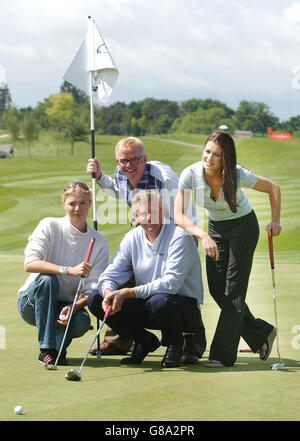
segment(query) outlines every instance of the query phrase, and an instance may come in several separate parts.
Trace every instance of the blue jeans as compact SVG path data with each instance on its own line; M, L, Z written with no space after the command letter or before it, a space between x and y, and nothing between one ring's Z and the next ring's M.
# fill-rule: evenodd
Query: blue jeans
M61 302L57 300L59 288L57 276L48 274L40 274L30 285L24 292L20 293L18 300L18 309L21 316L27 323L37 327L39 348L44 349L51 349L56 348L57 352L60 348L61 344L66 327L58 324L57 320L61 311L64 306L70 305L70 302ZM77 338L83 336L91 327L90 319L89 315L85 309L81 309L72 315L71 321L65 341L62 354L65 354L67 348L70 344L73 338Z

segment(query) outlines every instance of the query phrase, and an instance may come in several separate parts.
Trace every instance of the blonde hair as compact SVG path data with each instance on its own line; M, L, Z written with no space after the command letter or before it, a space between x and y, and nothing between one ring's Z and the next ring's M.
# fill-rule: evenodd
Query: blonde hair
M65 187L64 191L61 195L61 199L63 203L64 203L67 197L74 192L77 192L85 194L89 197L90 200L92 200L91 196L91 192L87 184L86 184L82 182L69 182Z
M144 156L146 155L146 149L144 143L139 139L135 137L128 137L121 139L116 145L115 152L116 154L119 149L126 149L128 150L136 146L140 148L141 152L141 155Z
M156 200L159 204L159 208L163 208L163 203L162 198L160 194L157 190L150 189L146 190L139 190L135 195L132 200L132 213L135 217L139 206L143 204L148 205L149 201L151 203Z

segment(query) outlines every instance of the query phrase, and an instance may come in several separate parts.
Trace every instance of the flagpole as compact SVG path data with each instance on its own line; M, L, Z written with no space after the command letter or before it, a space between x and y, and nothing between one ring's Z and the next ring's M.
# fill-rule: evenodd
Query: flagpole
M95 135L94 112L94 93L98 92L95 98L98 101L106 102L118 78L119 72L99 31L92 17L88 15L87 34L75 56L68 67L63 77L64 80L81 90L90 96L90 111L91 133L91 155L94 160L95 157ZM92 173L92 193L93 217L94 229L98 231L96 204L96 173ZM98 344L97 351L98 359L101 353L100 348L100 338L98 335ZM97 319L97 328L99 328L99 319ZM100 82L102 83L100 88Z
M93 101L92 84L92 73L91 71L89 72L90 78L90 111L91 133L91 154L92 158L95 158L95 135L94 114L94 105ZM97 222L96 201L96 172L92 173L92 183L93 205L93 222L94 228L97 232L98 227Z
M91 155L94 160L95 157L95 130L94 113L93 90L93 83L92 78L93 72L92 69L89 73L90 107L91 143ZM96 201L96 175L95 171L92 175L92 188L93 210L93 225L95 230L98 230L97 218ZM97 340L97 349L96 353L97 359L101 359L100 340L100 336L98 333ZM98 330L100 326L100 321L97 316L96 324ZM88 20L88 28L91 22L91 18L89 15ZM94 44L94 37L93 35L92 44ZM89 42L91 45L91 41Z
M89 72L90 92L90 115L91 137L91 154L92 158L95 158L95 135L94 112L93 94L92 75L92 71ZM96 205L96 175L95 171L92 175L92 189L93 211L93 225L95 230L98 230L97 218ZM97 350L96 354L98 359L102 358L101 357L100 342L100 337L98 333L97 340ZM99 329L100 323L99 318L97 318L97 329Z

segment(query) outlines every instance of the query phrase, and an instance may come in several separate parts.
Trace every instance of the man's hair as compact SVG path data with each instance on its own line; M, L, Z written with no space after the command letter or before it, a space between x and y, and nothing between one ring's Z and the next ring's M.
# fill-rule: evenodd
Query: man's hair
M133 216L135 216L139 205L143 204L148 205L148 202L151 202L156 200L159 204L160 207L163 208L163 203L162 198L160 194L157 190L149 189L147 190L139 190L135 195L132 200L132 212Z
M144 156L146 155L146 149L144 143L139 139L135 137L128 137L120 140L117 144L115 149L115 153L117 153L118 150L122 148L124 149L128 149L132 148L136 146L140 148L141 152L141 155Z

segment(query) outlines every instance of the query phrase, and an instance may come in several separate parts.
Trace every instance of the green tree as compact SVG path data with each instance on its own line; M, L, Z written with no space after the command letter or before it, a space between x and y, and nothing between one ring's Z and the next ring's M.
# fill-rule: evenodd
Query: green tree
M2 83L1 85L0 83L0 119L2 115L2 113L8 111L11 107L12 101L10 92L8 87L6 84Z
M280 125L280 129L285 131L294 133L295 132L299 132L300 130L300 115L299 115L292 117L287 121L281 123Z
M127 135L127 136L132 134L135 129L135 123L136 119L133 114L132 110L128 107L126 107L122 112L122 119L120 123L120 129L122 134Z
M277 128L279 123L279 119L271 112L269 106L264 103L260 102L249 102L243 99L240 103L238 108L235 113L234 119L236 128L243 130L250 130L254 132L266 132L267 126L272 126L274 130Z
M45 110L45 112L49 119L50 125L56 130L60 132L65 128L73 116L73 109L74 99L72 94L65 92L60 93L52 96L48 99L49 105Z
M218 100L213 100L209 98L205 99L196 99L195 98L181 102L180 109L181 113L185 114L194 112L199 109L207 110L213 108L220 108L224 110L226 114L226 118L232 118L234 114L234 110L230 108L224 103Z
M147 128L147 119L145 115L142 115L137 121L138 129L139 127L140 136L141 136L145 135Z
M85 101L89 101L88 98L88 97L85 92L81 91L81 90L74 86L70 83L66 81L64 81L60 88L60 92L64 92L68 93L72 95L74 99L74 102L78 105L82 105Z
M34 140L38 139L39 135L39 128L37 123L33 116L33 112L28 111L24 114L23 123L23 132L24 138L27 146L28 158L30 155L30 148Z
M124 131L124 126L122 126L122 120L123 116L127 110L126 104L122 102L117 102L108 107L104 107L100 108L100 112L99 113L101 118L99 127L103 133L107 134L116 135L121 135Z
M172 123L171 119L168 115L164 114L161 114L156 120L154 124L153 125L153 132L159 134L166 133L168 132L170 128Z
M84 141L86 140L87 130L85 122L73 117L68 122L64 130L64 137L70 142L71 146L71 155L74 155L74 146L75 142L79 142Z
M162 120L164 120L164 125L166 125L167 120L170 127L165 127L163 131L167 131L171 126L173 121L179 116L179 108L178 103L174 101L164 100L160 100L152 98L146 98L145 100L137 102L141 109L141 115L144 115L147 121L147 127L146 131L151 133L155 133L156 129L155 128L156 122L160 119L159 127L161 124ZM162 119L161 115L165 115ZM168 120L166 118L167 115Z
M37 106L33 109L32 115L41 129L49 129L50 127L50 123L46 110L51 105L47 98L43 102L39 102Z
M229 125L229 121L226 116L226 112L225 109L216 107L218 108L211 108L206 110L199 108L194 112L188 113L183 116L178 118L173 122L171 130L184 133L201 133L208 134L217 129L222 124Z
M15 143L18 138L20 131L20 123L19 119L18 110L15 108L17 107L13 107L7 111L3 113L2 118L2 119L4 126L9 132L11 136L14 143Z

